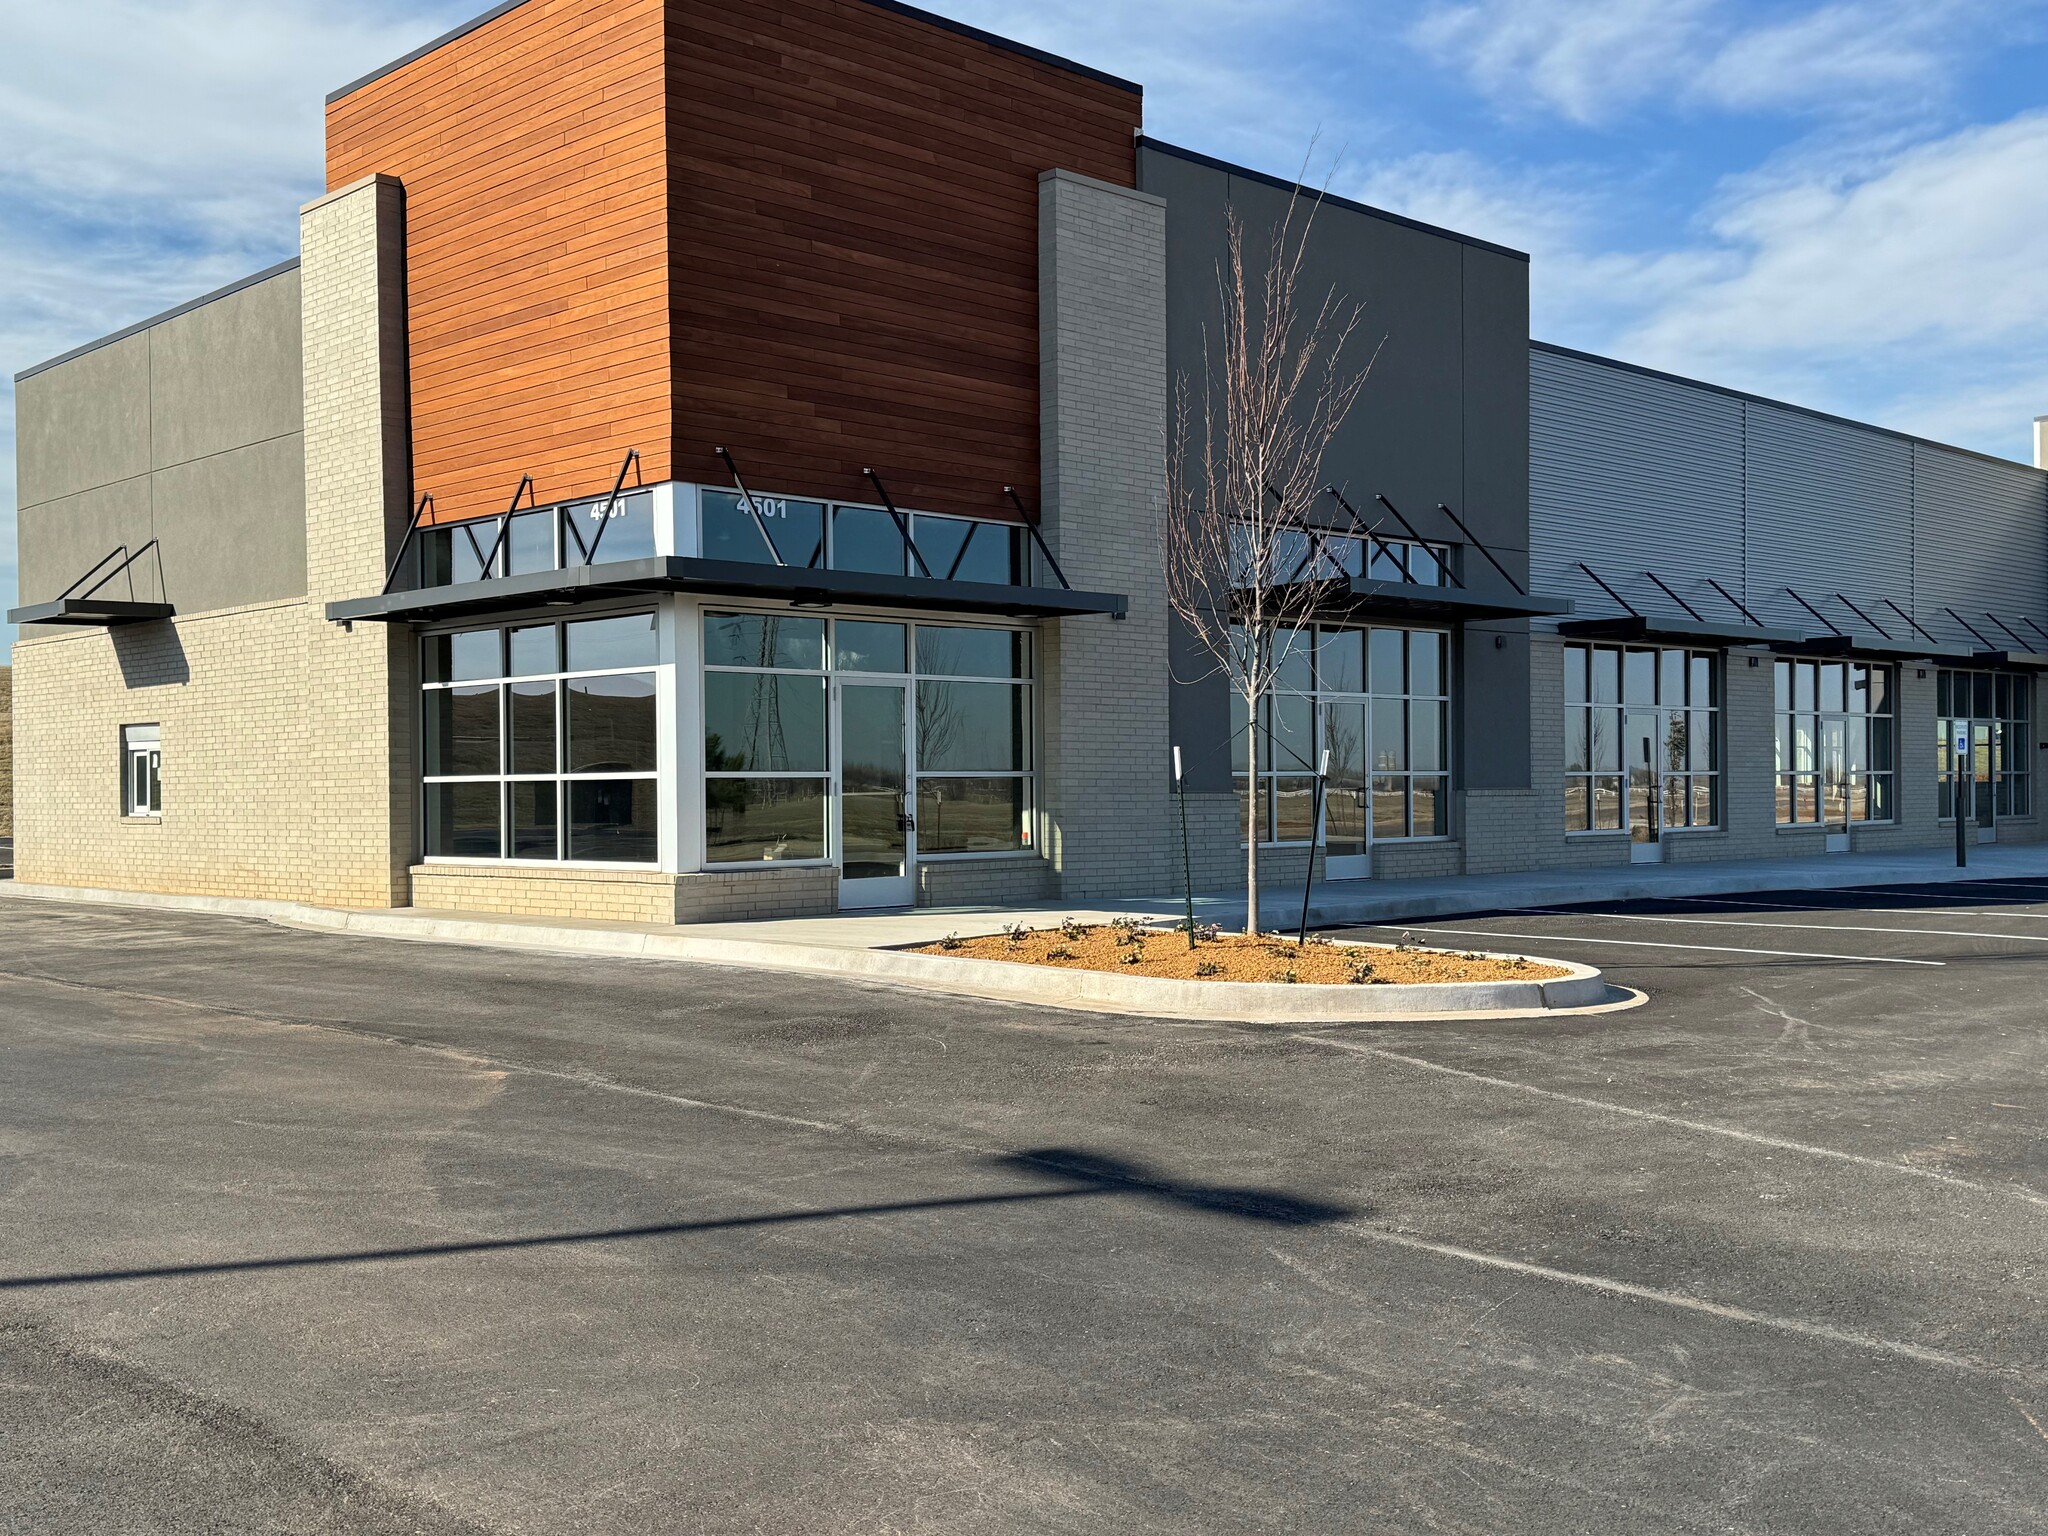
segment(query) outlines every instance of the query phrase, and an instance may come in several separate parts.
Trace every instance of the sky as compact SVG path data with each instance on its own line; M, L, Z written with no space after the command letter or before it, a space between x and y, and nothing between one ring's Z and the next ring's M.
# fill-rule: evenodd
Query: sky
M2024 460L2033 417L2048 413L2048 0L970 0L930 0L928 9L1144 83L1147 131L1168 141L1279 174L1307 173L1340 194L1530 252L1534 336ZM478 0L0 0L0 610L15 604L14 373L296 253L296 208L321 190L323 95L488 7Z

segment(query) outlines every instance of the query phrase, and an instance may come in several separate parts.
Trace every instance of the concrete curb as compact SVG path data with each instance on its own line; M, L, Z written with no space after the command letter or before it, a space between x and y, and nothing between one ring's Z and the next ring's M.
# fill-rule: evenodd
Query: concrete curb
M310 930L384 938L571 954L602 954L741 966L868 980L995 1000L1154 1017L1284 1025L1482 1017L1530 1017L1611 1009L1640 997L1608 984L1596 968L1550 959L1571 974L1555 980L1343 987L1125 977L1103 972L1058 971L1006 962L911 954L889 949L858 949L605 928L326 908L282 901L146 893L8 883L0 896L248 917Z

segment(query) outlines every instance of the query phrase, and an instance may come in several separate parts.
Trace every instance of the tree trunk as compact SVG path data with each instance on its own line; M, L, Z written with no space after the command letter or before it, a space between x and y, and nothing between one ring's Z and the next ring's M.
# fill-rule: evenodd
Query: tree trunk
M1247 759L1249 771L1247 797L1248 813L1247 868L1246 877L1247 911L1244 931L1249 936L1257 936L1260 931L1259 881L1258 860L1260 840L1260 809L1263 801L1260 776L1258 700L1256 692L1248 692L1249 718Z

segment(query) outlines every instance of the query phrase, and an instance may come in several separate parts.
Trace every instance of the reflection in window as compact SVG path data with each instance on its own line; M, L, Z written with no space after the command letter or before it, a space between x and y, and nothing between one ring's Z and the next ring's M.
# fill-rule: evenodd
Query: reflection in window
M1718 825L1720 802L1718 735L1717 659L1712 653L1670 648L1570 644L1564 647L1564 811L1566 832L1642 832Z
M481 629L428 636L423 640L422 741L425 852L428 857L649 864L658 862L659 801L654 617L644 613L544 625Z
M1839 661L1778 660L1774 665L1775 723L1776 823L1841 827L1853 822L1883 822L1895 819L1895 740L1894 674L1890 668Z
M1313 838L1314 774L1329 751L1323 836L1326 853L1334 857L1364 855L1370 842L1448 836L1449 709L1447 636L1440 631L1318 626L1278 633L1275 644L1280 683L1259 708L1260 831L1263 844L1307 843ZM1234 696L1232 742L1241 838L1250 836L1249 737L1242 698Z

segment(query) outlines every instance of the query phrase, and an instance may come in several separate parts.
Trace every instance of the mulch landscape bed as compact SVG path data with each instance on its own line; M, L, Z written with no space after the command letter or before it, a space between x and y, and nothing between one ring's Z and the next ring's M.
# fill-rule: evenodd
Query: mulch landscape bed
M1161 928L1124 918L1105 925L1070 922L1048 929L1013 928L1001 934L969 938L954 936L909 951L920 954L1007 961L1056 969L1101 971L1133 976L1242 982L1340 985L1409 984L1557 979L1571 974L1565 968L1527 960L1399 946L1341 944L1313 935L1303 945L1290 936L1222 934L1211 928L1197 928L1197 945L1190 950L1185 927Z

